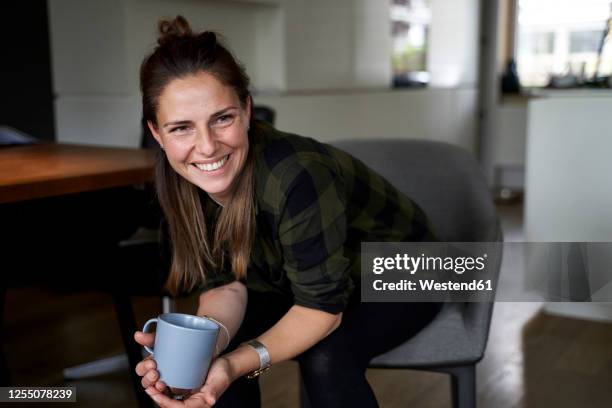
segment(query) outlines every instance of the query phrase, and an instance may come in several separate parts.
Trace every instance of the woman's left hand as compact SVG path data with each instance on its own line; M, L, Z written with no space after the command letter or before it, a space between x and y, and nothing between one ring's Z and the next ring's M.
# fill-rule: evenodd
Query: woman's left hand
M233 378L228 360L223 357L218 357L213 361L208 373L205 384L201 388L193 390L183 396L183 400L176 400L166 396L167 388L164 384L161 390L151 386L144 390L161 408L178 408L182 407L197 408L205 408L212 407L225 390L229 387L234 378Z

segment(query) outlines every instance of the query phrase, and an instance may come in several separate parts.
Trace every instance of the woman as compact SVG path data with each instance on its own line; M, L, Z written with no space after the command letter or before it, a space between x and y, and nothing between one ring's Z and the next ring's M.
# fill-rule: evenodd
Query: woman
M255 377L269 365L296 358L312 407L374 407L378 405L364 373L370 359L405 341L428 323L439 310L439 304L395 303L361 303L359 297L360 262L359 255L361 241L424 241L433 239L426 216L415 204L362 163L343 152L309 138L284 133L251 118L252 105L247 74L212 32L194 33L180 15L172 21L161 21L158 47L144 60L140 72L144 120L163 150L156 167L156 186L172 240L172 266L167 288L174 293L198 288L201 292L197 314L214 317L228 329L221 332L218 347L219 355L214 359L205 384L198 390L193 390L180 402L167 397L170 392L160 380L153 359L143 360L136 369L148 394L162 406L187 406L260 407L259 386ZM152 345L153 336L137 332L134 339L142 345Z

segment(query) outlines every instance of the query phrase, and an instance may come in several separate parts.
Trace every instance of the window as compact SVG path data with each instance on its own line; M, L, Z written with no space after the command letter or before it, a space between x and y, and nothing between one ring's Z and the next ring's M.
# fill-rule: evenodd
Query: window
M427 0L393 0L391 8L392 42L393 50L392 58L393 78L394 86L422 86L428 82L427 63L427 47L429 26L431 19L431 11Z
M609 76L612 71L612 41L609 34L607 44L599 56L599 51L611 13L611 0L518 0L518 16L516 54L517 68L521 84L528 87L537 87L549 85L552 76L574 76L578 82L592 79L596 74Z
M597 52L603 35L603 30L590 30L586 31L576 31L570 32L570 54L579 53L590 53Z
M522 45L522 53L541 55L553 53L555 38L553 32L525 32L521 34L520 41Z

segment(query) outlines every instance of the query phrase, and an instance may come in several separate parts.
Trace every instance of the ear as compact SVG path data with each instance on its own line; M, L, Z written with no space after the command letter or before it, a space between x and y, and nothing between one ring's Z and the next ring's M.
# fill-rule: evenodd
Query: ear
M163 142L160 135L159 134L156 125L155 125L150 121L148 119L147 124L147 125L151 133L162 149L163 149Z

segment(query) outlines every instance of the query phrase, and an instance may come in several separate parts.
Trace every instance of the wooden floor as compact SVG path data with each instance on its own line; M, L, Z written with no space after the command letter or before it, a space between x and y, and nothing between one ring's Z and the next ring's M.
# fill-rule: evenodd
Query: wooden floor
M571 319L543 314L538 303L496 303L486 357L478 366L478 401L481 408L516 407L595 408L612 407L612 324ZM61 294L38 288L25 288L9 290L4 317L5 338L3 345L15 386L53 386L68 385L77 387L78 403L65 406L102 407L131 407L136 405L126 371L84 380L64 382L61 368L120 353L122 346L110 296L101 293ZM450 382L444 374L410 371L369 370L367 375L382 407L450 407ZM276 365L261 381L264 407L298 407L297 365L292 362ZM136 298L134 304L139 324L159 313L161 307L157 298ZM507 237L520 237L520 207L501 208ZM195 311L195 298L179 301L179 310L189 312Z

